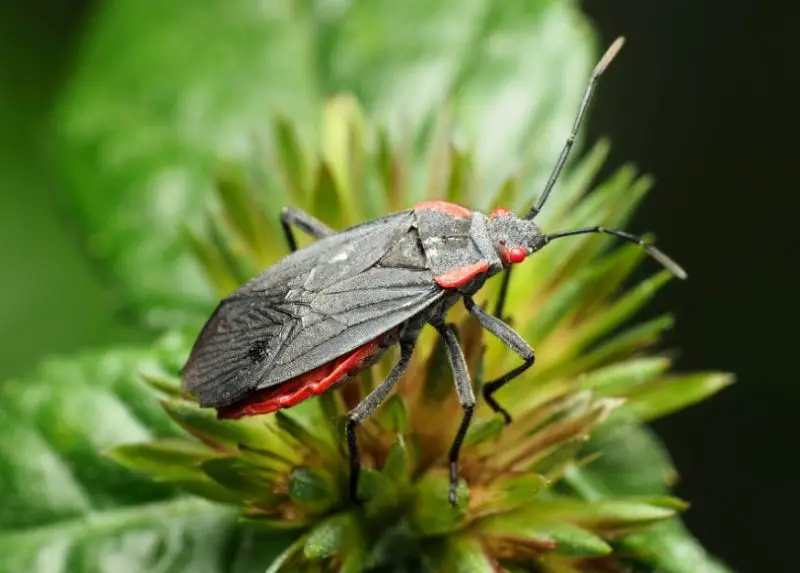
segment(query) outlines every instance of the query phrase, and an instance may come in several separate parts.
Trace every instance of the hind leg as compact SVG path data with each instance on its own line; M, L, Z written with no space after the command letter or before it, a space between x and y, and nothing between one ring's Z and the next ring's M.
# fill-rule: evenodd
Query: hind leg
M293 226L303 231L314 238L319 239L332 235L335 231L314 217L301 210L290 207L286 207L281 211L280 219L284 235L291 252L297 251L297 244L292 231Z

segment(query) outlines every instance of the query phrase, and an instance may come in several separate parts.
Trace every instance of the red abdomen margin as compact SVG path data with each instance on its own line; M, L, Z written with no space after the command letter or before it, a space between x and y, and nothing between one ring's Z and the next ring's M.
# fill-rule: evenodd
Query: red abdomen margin
M313 396L321 394L337 383L357 373L382 353L380 344L388 335L383 334L350 352L303 374L276 385L256 391L237 402L217 409L217 417L223 419L232 419L269 413L293 406Z

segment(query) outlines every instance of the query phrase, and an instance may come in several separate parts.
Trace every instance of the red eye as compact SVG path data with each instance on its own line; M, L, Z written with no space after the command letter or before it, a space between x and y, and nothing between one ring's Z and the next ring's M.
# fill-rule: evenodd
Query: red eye
M508 248L504 248L500 250L500 254L501 258L505 264L515 264L524 261L527 256L527 251L524 247L518 246Z
M510 216L511 214L510 209L500 207L493 210L490 215L491 218L496 218L502 216Z
M500 245L505 246L507 244L507 240L503 239L502 238L499 242Z
M522 247L516 246L509 249L508 258L511 263L519 263L525 260L527 253L526 249Z

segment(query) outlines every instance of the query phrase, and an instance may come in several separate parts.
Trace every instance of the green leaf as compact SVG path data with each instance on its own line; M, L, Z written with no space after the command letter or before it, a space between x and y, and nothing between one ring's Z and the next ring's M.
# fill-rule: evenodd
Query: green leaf
M364 500L364 512L366 516L373 517L385 515L387 511L392 511L396 506L398 501L399 489L398 484L393 480L398 479L387 472L378 472L371 469L367 468L362 470L359 481L358 490L358 494L360 499Z
M666 495L677 480L677 473L666 450L654 433L645 426L623 417L615 421L610 421L594 432L586 449L587 455L599 454L592 462L581 467L573 466L566 473L566 479L581 495L591 500L618 495Z
M336 436L330 432L331 426L321 417L320 400L307 400L293 408L276 412L275 417L278 427L284 431L284 435L291 436L300 442L314 447L320 455L324 455L329 462L334 462L340 459L339 452L337 451Z
M249 528L241 527L239 534L232 539L229 547L233 548L225 560L222 570L228 573L263 573L266 566L272 563L276 557L296 540L297 536L294 532L287 533L283 532L278 533L274 531L268 532L261 531L255 528Z
M435 569L427 570L446 571L450 573L493 573L497 571L494 561L486 553L484 549L477 539L466 536L458 536L447 539L445 547Z
M268 244L268 232L270 222L259 203L253 209L252 200L255 190L247 183L245 175L232 167L219 173L216 180L217 195L222 203L227 222L240 239L243 244L254 249L257 257L263 259L269 255L265 249Z
M288 188L290 197L298 202L307 196L310 190L310 180L311 174L307 164L308 159L294 127L290 121L283 117L279 117L276 122L274 136L276 147L276 154L278 158L278 165L282 167L282 174L285 179L284 186ZM253 229L252 239L254 242L260 240L256 233L262 233L264 229Z
M344 554L341 566L339 573L362 573L364 570L364 562L366 558L365 549L359 537L358 540L347 546L343 552Z
M144 381L155 390L171 398L179 398L181 395L180 379L167 375L161 373L155 374L143 372L141 375Z
M598 536L578 526L558 521L551 521L544 518L518 514L511 514L492 518L486 523L483 529L486 535L495 540L502 540L511 545L519 546L517 550L526 549L531 549L537 552L554 551L561 555L580 556L599 556L608 555L611 551L611 547Z
M0 571L12 573L116 570L218 573L229 570L231 559L239 554L245 560L248 549L239 544L250 531L236 524L236 511L200 500L178 496L174 486L156 483L121 466L103 453L124 443L166 438L148 451L134 447L112 450L117 457L124 457L130 465L156 464L174 455L177 465L186 469L198 454L191 446L179 447L174 438L182 433L161 408L152 391L137 373L156 369L151 351L113 349L47 362L28 377L4 382L0 404L0 478L4 502L0 510ZM286 540L276 537L260 546L262 564L268 562Z
M530 326L530 339L535 340L543 340L567 319L585 310L581 307L599 296L598 289L609 280L609 275L620 265L624 264L638 254L634 250L620 249L612 254L591 265L577 270L565 284L559 286L557 290L550 295L537 313L536 318Z
M163 479L168 480L174 477L182 477L188 475L202 474L200 467L201 463L214 457L214 452L200 442L172 438L159 440L141 444L127 444L116 447L109 451L109 455L118 463L128 468L145 472L151 475L156 475Z
M388 526L377 538L370 548L365 558L366 570L370 571L374 570L378 571L385 570L390 566L406 562L410 559L419 561L421 550L421 542L406 520L400 520Z
M464 440L464 446L467 447L479 444L499 435L505 427L505 419L500 415L495 415L490 417L477 420L469 428Z
M627 292L618 300L613 303L605 312L585 322L586 327L582 329L579 335L570 348L576 353L581 351L584 347L621 324L644 306L673 276L667 271L662 272L646 280Z
M707 552L683 525L679 520L671 520L664 523L657 524L644 532L636 534L625 539L624 544L625 548L634 551L641 560L657 568L660 573L732 573L732 570Z
M301 554L306 540L306 536L302 536L297 539L275 558L265 572L266 573L278 573L282 571L291 571L297 569L288 569L288 566L295 564L297 556Z
M348 514L339 514L322 521L311 530L306 539L304 547L304 554L308 559L316 561L332 557L341 551L345 538L355 526L352 515Z
M589 503L578 500L568 499L553 500L546 503L538 503L526 508L526 515L549 522L568 523L596 530L605 530L618 531L663 520L675 516L677 511L685 508L685 504L673 498L665 497L644 497L642 498L612 499L601 499Z
M281 169L267 169L269 229L264 236L278 238L277 214L282 204L304 202L315 148L322 144L320 124L323 98L344 92L354 93L370 117L389 126L393 141L425 142L427 126L434 124L445 102L450 103L456 136L477 153L475 164L482 184L480 194L462 198L478 208L488 208L496 189L527 152L531 188L539 190L566 137L594 59L590 30L575 3L556 0L493 2L486 0L428 0L297 3L285 0L262 4L218 2L197 11L191 0L177 0L167 5L151 0L120 0L99 6L77 58L76 68L56 113L56 152L70 184L70 201L87 234L91 249L110 269L127 296L157 319L159 309L210 309L212 293L192 255L192 241L180 232L184 223L194 228L212 203L213 182L220 165L262 163L267 152L283 161ZM386 201L358 196L364 165L337 163L333 156L332 170L326 177L344 181L354 190L335 200L347 220ZM242 212L236 212L236 222L248 235L262 234ZM338 129L335 140L340 149L368 135L355 133L342 140ZM416 155L414 166L419 171L422 155ZM285 251L269 246L273 257ZM528 204L531 196L515 199ZM291 191L278 191L280 183ZM426 185L413 185L423 193Z
M390 397L382 406L377 416L377 420L382 426L384 430L402 435L408 430L408 414L406 410L405 404L401 396L395 394Z
M278 442L267 427L259 420L245 419L241 421L237 420L218 419L216 412L212 409L198 407L196 404L181 400L169 400L162 403L165 411L186 430L202 440L212 444L219 449L233 450L240 444L256 449L267 449Z
M386 459L382 472L387 476L396 481L402 483L408 479L410 467L410 455L404 439L402 435L398 435L397 441L393 444L388 453Z
M639 387L633 392L629 394L625 409L631 412L644 421L648 421L682 409L706 399L722 389L733 383L734 379L732 375L717 373L693 373L693 374L663 378Z
M289 494L292 500L305 507L312 508L318 511L322 511L332 506L339 501L339 491L335 478L325 471L298 466L291 471L289 482Z
M676 475L666 452L654 434L645 427L631 423L616 422L595 435L593 449L602 450L604 455L591 464L580 468L574 467L565 476L568 483L584 498L591 501L622 495L664 494L676 480ZM637 558L650 564L659 571L666 573L726 573L730 571L704 550L677 517L664 522L653 524L645 531L623 539L624 548L631 550Z
M629 328L611 338L594 349L584 353L579 357L570 361L563 361L536 374L541 377L547 377L577 375L600 365L609 363L613 360L628 356L636 350L653 344L658 341L662 332L672 327L674 320L671 316L665 315Z
M555 552L562 555L579 556L601 556L611 554L611 547L599 537L582 528L566 523L551 523L543 525L543 530L552 537L556 544Z
M217 483L221 485L227 490L239 497L241 501L258 503L260 507L269 507L276 504L282 497L273 493L274 474L252 465L243 460L231 457L207 460L201 464L202 470Z
M481 515L487 515L511 511L527 504L534 500L539 491L548 485L544 478L534 473L520 473L501 476L493 485L491 490L484 495L488 498L479 505L474 512Z
M465 513L469 494L467 486L462 479L459 483L456 493L457 507L452 507L448 501L449 485L449 479L443 474L433 474L429 473L418 482L415 491L416 496L411 511L411 524L423 535L435 535L447 533L455 529Z
M0 532L0 566L4 572L13 573L20 572L54 573L68 570L83 571L115 569L117 563L136 571L163 569L175 571L214 573L223 571L228 541L235 524L235 511L210 505L203 500L172 500L128 507L108 508L97 514L76 517L34 527Z
M145 473L155 480L179 486L184 490L222 503L237 503L238 498L210 478L201 468L202 463L213 458L215 454L201 443L175 438L152 441L144 444L130 444L118 446L109 451L109 456L121 465L137 472Z
M593 389L603 396L624 396L633 389L651 380L665 371L670 365L670 359L662 357L646 357L633 359L616 363L596 370L585 375L581 379L581 389Z
M254 140L270 132L273 114L280 112L304 123L306 139L316 125L319 97L318 79L314 77L312 25L288 0L259 4L216 2L198 11L189 0L166 3L125 0L101 6L86 38L78 67L59 108L60 161L73 184L71 199L86 228L95 252L109 263L125 289L139 301L185 307L188 299L207 303L210 294L180 235L180 223L196 223L208 204L215 170L220 159L245 160Z

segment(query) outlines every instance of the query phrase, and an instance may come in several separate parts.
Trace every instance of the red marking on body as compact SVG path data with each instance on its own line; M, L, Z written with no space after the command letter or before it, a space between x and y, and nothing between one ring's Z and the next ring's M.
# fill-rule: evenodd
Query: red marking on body
M500 256L504 264L514 264L523 262L527 256L527 251L524 247L518 246L500 249Z
M269 413L293 406L315 395L321 394L338 382L362 369L365 364L378 353L380 343L387 335L383 335L352 351L301 375L274 386L259 390L234 403L217 409L217 417L223 419L232 419Z
M417 203L414 208L415 211L424 210L433 210L449 214L458 217L472 217L472 212L468 209L459 205L439 200L431 200Z
M506 208L502 207L498 207L493 210L490 215L490 218L495 218L503 216L511 216L512 214L510 210Z
M434 277L435 282L441 287L450 289L459 287L465 284L478 275L486 272L489 267L488 261L484 260L472 264L456 268Z

